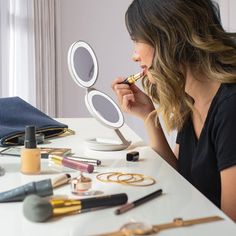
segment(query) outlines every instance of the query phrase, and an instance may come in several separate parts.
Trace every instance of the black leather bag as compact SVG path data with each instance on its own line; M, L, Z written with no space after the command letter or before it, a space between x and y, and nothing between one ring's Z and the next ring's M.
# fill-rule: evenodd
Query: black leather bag
M18 97L8 97L6 98L0 98L0 146L8 146L19 145L19 137L23 136L25 132L25 126L30 125L34 125L36 128L36 133L43 133L45 138L57 136L62 134L68 131L68 126L55 120L39 110L22 99Z

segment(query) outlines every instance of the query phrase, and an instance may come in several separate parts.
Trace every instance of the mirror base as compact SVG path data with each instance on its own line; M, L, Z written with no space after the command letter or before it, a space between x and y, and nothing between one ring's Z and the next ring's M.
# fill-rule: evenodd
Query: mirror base
M110 140L112 141L110 142L107 140L109 142L104 142L101 140L94 138L95 139L90 139L85 141L85 142L89 149L95 150L98 151L117 151L125 149L132 143L128 141L125 143L118 143L112 142L114 140Z
M119 141L118 141L114 139L109 139L95 138L87 140L86 141L88 147L93 150L102 151L117 151L125 149L131 144L131 141L127 141L120 131L119 129L116 129L114 130L119 139Z

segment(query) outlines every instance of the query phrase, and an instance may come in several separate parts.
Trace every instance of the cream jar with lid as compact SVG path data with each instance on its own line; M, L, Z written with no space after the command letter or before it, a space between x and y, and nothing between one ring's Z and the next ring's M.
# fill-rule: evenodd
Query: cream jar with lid
M92 179L84 176L84 175L81 174L80 176L72 179L71 182L71 189L72 193L78 194L83 193L89 190L90 188L91 190L92 183Z

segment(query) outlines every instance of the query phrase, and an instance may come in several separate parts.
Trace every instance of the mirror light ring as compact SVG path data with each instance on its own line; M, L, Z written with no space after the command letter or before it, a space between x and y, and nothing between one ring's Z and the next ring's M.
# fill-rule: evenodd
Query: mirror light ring
M117 104L106 94L97 90L91 90L85 97L85 101L90 113L99 121L100 121L104 124L111 128L120 128L124 123L124 118L122 113ZM106 119L103 118L96 110L94 106L93 105L92 97L96 95L98 95L104 97L110 102L111 102L114 107L115 107L119 117L119 120L116 122L110 122Z
M75 41L70 47L68 53L68 66L70 74L75 83L82 87L87 88L89 88L94 85L97 79L98 73L98 64L97 59L93 50L88 43L87 43L83 41ZM84 81L80 78L75 70L74 61L74 57L75 53L78 48L84 48L88 51L92 58L94 65L94 71L92 79L91 79L88 81Z

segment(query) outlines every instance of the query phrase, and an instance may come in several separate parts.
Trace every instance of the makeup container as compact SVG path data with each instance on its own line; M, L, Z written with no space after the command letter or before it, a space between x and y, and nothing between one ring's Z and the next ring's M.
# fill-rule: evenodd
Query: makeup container
M87 191L91 188L92 184L92 179L84 176L81 174L79 177L75 178L74 177L71 181L71 189L72 193L77 194L83 193Z
M37 148L36 139L36 131L35 126L26 126L25 131L25 143L24 141L25 146L21 151L21 172L24 174L36 174L40 173L41 163L41 153L39 148Z

